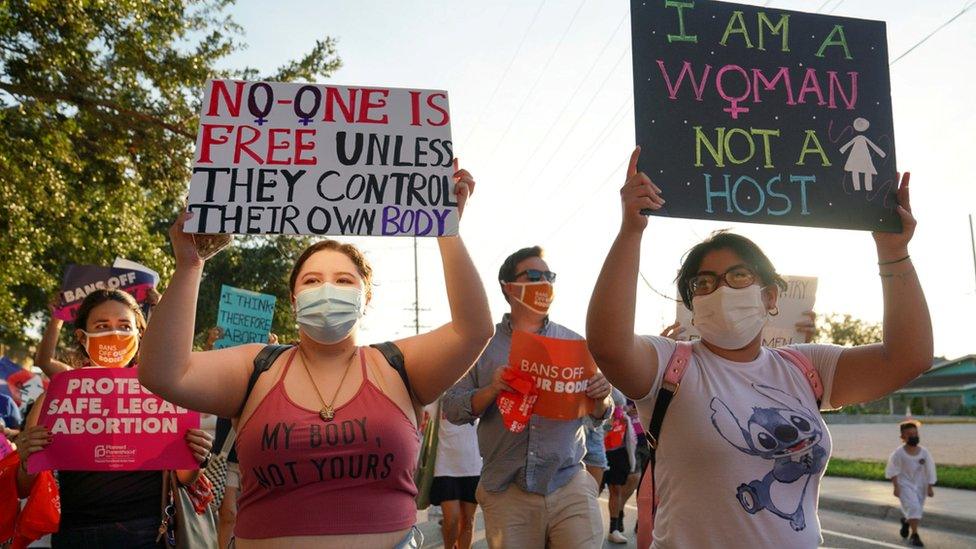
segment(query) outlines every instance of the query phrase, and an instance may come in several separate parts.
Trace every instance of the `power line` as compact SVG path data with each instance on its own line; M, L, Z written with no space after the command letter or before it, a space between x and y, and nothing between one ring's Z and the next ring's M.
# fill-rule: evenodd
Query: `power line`
M569 100L564 103L562 109L548 129L543 137L538 141L534 150L523 163L516 173L521 173L539 151L561 118L577 95L584 84L598 64L600 60L629 15L626 12L619 22L613 33L605 43L584 76L574 90Z
M639 270L638 272L640 277L646 286L653 292L659 296L669 301L674 302L678 302L679 300L664 294L655 288L650 283L643 273Z
M592 146L587 154L581 154L575 164L567 171L566 175L559 181L568 180L577 169L587 164L595 155L598 148L596 144L609 137L618 126L623 122L627 107L632 105L631 97L627 100L623 101L617 111L609 118L607 123L594 140L594 146ZM568 186L561 188L564 192L568 190Z
M523 47L531 29L534 25L542 9L545 4L546 0L541 0L538 6L517 47L502 75L498 80L494 89L485 105L465 139L465 142L469 142L471 137L476 132L477 128L491 104L517 58Z
M521 113L538 86L569 32L570 31L586 0L581 0L569 23L543 67L538 73L535 81L502 134L489 156L493 158L495 153L502 144Z
M590 194L587 198L583 200L577 208L568 216L551 232L546 236L546 242L556 234L586 206L590 205L590 199L598 194L606 185L627 163L630 159L626 159L614 168L599 185Z
M976 4L976 0L964 6L960 11L938 27L895 59L888 64L892 66L897 62L906 56L924 43L936 34L945 28L972 8Z
M536 175L537 178L539 174L544 173L555 157L572 134L576 127L589 110L590 107L600 94L613 75L617 68L629 52L629 48L625 48L621 53L617 60L597 90L590 99L568 130L563 133L563 137L546 162Z

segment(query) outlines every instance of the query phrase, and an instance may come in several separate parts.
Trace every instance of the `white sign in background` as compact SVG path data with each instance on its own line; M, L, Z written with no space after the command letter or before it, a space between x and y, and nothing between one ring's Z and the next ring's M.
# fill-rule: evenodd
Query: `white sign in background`
M447 91L292 83L213 80L208 83L202 105L194 167L189 190L188 210L194 214L183 227L189 233L421 236L433 237L457 234L458 221L453 180L453 154Z
M780 291L777 301L777 305L779 312L776 316L771 316L762 333L763 345L770 347L778 347L786 345L806 343L806 335L796 330L795 325L810 319L803 313L814 310L817 282L817 277L787 276L783 278L787 283L787 291ZM692 312L679 300L676 309L677 320L685 330L677 339L683 341L700 339L700 334L692 324Z

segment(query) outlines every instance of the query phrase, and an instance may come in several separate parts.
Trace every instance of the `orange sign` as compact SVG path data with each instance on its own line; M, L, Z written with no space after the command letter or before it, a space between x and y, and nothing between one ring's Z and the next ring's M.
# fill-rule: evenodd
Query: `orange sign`
M594 401L585 395L588 381L597 372L597 367L587 348L585 340L567 340L550 338L516 330L513 334L509 362L509 366L517 371L530 374L534 378L538 397L533 409L534 414L553 419L577 419L593 411Z

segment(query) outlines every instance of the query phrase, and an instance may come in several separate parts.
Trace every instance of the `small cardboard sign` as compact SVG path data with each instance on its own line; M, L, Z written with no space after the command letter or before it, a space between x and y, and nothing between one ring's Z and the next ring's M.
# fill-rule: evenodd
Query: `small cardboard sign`
M636 137L643 150L638 165L660 188L667 203L653 214L683 218L896 232L902 229L896 210L896 164L885 23L726 2L699 0L631 0Z
M52 442L40 452L32 454L28 460L28 471L32 474L42 470L119 471L185 469L199 468L184 438L189 429L200 428L200 414L164 401L139 385L136 368L82 368L61 373L52 380L46 394L38 424L46 426L52 435Z
M416 236L438 237L457 234L458 220L453 177L453 153L447 91L296 83L210 80L204 94L187 210L195 214L184 224L184 231L195 233Z
M594 403L586 394L589 379L597 373L597 367L587 348L585 340L568 340L552 338L515 330L513 334L508 366L517 372L530 375L534 380L538 398L535 402L532 413L552 419L578 419L593 411Z
M276 298L275 296L237 288L222 284L220 303L218 311L217 324L223 331L223 337L215 342L214 348L219 349L249 343L267 343L273 320Z
M796 324L810 319L804 313L814 309L818 279L813 277L785 275L784 279L787 283L787 290L780 292L777 301L778 314L770 317L762 332L762 345L769 347L778 347L788 345L806 343L806 335L796 330ZM677 339L683 341L700 339L701 335L692 324L693 313L678 300L676 310L676 317L684 331Z

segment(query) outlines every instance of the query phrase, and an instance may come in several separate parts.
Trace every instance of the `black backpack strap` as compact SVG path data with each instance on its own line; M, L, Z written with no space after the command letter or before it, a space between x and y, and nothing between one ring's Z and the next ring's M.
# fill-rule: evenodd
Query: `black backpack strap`
M239 418L259 377L272 366L276 359L284 352L293 347L290 345L266 345L255 357L253 363L254 367L249 380L245 395L237 414Z
M385 343L374 344L370 346L375 348L381 352L386 360L397 372L401 378L406 388L409 395L414 396L405 366L405 361L404 356L398 347L392 342L383 342Z

